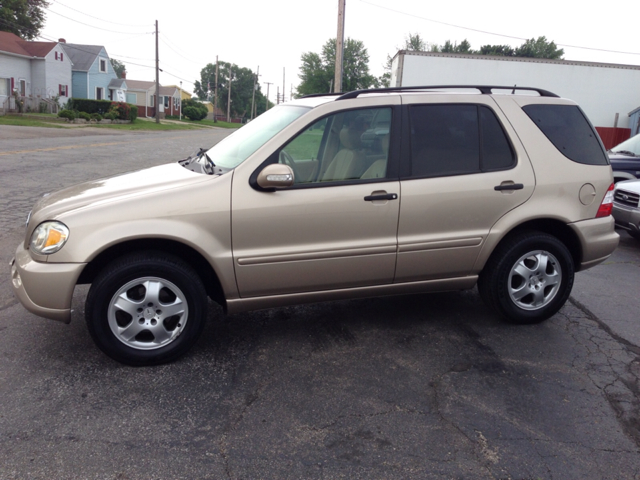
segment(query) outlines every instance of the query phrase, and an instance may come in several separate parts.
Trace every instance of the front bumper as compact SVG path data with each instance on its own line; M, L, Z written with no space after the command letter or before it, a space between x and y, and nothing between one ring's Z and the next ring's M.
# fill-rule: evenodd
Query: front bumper
M10 262L11 270L12 288L17 298L27 310L39 316L67 323L71 321L71 304L73 291L79 276L86 264L82 263L76 264L67 264L38 262L32 259L29 253L22 244L17 247L15 258Z
M613 207L612 214L615 220L615 225L626 230L640 234L640 207L632 207L620 203L614 202Z
M612 216L606 216L608 217L596 218L568 224L577 235L581 244L582 250L582 260L579 265L576 265L576 271L581 271L594 266L606 260L614 251L618 246L620 237L615 231L614 224L614 220Z

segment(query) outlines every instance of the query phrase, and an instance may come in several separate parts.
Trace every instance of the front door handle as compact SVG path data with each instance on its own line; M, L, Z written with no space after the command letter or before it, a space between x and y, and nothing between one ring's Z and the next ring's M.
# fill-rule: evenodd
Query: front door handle
M513 183L509 184L502 184L494 187L494 190L499 191L518 190L522 190L524 187L524 185L520 183Z
M366 196L364 197L364 201L370 201L389 200L396 200L398 197L398 195L394 193L389 193L387 194L378 194Z

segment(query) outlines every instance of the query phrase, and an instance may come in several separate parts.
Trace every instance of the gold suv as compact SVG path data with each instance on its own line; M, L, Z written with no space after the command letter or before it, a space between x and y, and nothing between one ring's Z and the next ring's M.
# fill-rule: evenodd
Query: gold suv
M611 166L597 133L577 104L540 89L466 86L383 89L308 97L275 107L211 148L179 162L73 186L42 198L30 213L25 240L18 248L11 268L14 292L29 312L69 323L72 293L76 284L91 284L84 313L93 340L109 356L128 365L151 365L174 360L189 350L200 334L207 316L207 297L219 302L228 313L308 302L372 296L467 289L477 285L484 301L507 321L523 324L539 322L555 314L568 299L576 272L603 262L619 244L611 215L613 187Z

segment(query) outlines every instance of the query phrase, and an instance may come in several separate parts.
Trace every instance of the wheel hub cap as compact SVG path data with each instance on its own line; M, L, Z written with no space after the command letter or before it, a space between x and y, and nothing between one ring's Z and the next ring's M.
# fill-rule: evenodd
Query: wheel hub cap
M562 272L560 264L556 257L548 251L539 250L525 254L514 264L509 275L508 292L511 299L518 307L527 310L536 310L544 307L552 301L559 291L562 280Z

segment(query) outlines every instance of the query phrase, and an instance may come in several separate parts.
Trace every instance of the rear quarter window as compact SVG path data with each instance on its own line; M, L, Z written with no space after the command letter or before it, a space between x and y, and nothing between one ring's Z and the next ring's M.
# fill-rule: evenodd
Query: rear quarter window
M533 104L522 107L524 111L550 141L564 156L577 163L592 165L608 165L608 159L596 132L580 108L574 105L553 105Z

